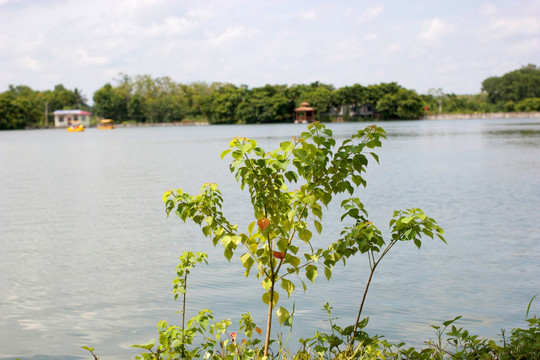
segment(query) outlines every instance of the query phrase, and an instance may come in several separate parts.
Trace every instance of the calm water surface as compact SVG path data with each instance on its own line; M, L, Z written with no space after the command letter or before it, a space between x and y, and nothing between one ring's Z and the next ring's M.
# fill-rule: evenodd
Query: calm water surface
M70 359L89 358L81 345L94 346L100 359L131 359L137 351L129 346L157 337L155 325L161 320L179 323L179 304L172 299L172 283L179 254L186 250L208 252L211 266L200 266L189 281L188 316L192 316L201 308L211 308L216 319L231 318L235 331L241 313L250 311L261 327L267 311L260 300L262 294L255 278L246 279L237 260L227 264L220 248L214 249L194 225L181 223L176 217L166 218L161 197L165 190L179 187L195 193L204 182L217 182L225 196L227 215L242 225L252 220L246 194L241 193L228 170L228 162L218 157L234 135L252 137L269 150L303 130L303 125L122 128L111 131L88 130L83 133L68 133L64 130L45 130L0 132L0 359ZM462 314L460 325L482 336L496 338L501 330L525 325L525 311L530 298L540 291L540 119L508 119L498 120L395 122L381 123L390 135L380 152L381 165L371 164L367 172L368 187L360 193L371 219L383 230L395 209L420 207L446 230L447 243L426 240L420 251L410 244L397 245L377 270L364 313L370 317L368 331L417 346L434 334L430 326ZM283 300L283 305L297 308L292 338L312 336L314 329L329 329L322 307L329 300L341 326L354 321L368 271L367 263L361 257L336 270L330 283L321 278L305 292ZM337 213L330 213L323 238L334 239L340 228ZM336 136L344 137L366 124L331 124ZM530 311L540 314L538 298Z

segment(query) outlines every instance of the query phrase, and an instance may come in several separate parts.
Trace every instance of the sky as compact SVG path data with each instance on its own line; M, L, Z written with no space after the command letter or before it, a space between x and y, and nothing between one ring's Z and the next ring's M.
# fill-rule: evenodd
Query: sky
M268 84L308 84L316 81L340 87L356 84L366 85L393 82L424 95L431 89L442 89L443 93L474 94L480 93L482 81L491 76L499 76L528 64L540 65L540 0L397 0L393 1L333 0L197 0L0 0L0 92L6 91L10 85L26 85L35 90L51 90L59 83L72 90L76 88L92 103L93 93L107 83L115 84L123 76L149 75L155 78L167 76L177 83L208 82L223 82L256 87Z

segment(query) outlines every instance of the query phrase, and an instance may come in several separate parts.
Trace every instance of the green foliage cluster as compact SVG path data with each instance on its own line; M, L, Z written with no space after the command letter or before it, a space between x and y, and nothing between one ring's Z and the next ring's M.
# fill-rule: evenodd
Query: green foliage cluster
M329 316L330 332L315 332L311 338L299 339L299 350L292 353L285 347L281 337L276 342L279 348L264 357L261 341L257 336L260 329L253 323L249 314L244 314L240 320L238 334L229 330L232 324L228 319L216 323L208 310L203 310L189 321L189 334L193 337L184 336L185 341L180 341L180 330L174 326L169 326L164 322L158 323L159 342L153 339L147 343L133 346L144 350L135 357L143 360L173 359L257 360L277 359L288 360L344 360L348 359L371 360L536 360L540 358L540 319L535 316L526 319L527 327L512 329L508 338L503 330L500 340L487 339L471 333L465 329L457 326L458 317L438 325L431 325L435 332L435 338L426 340L424 348L407 347L405 343L395 343L385 340L383 336L371 335L362 330L362 341L352 348L344 348L342 344L347 344L351 332L350 328L342 328L335 323L336 319L331 316L331 308L327 303L323 309ZM92 347L82 346L82 348L90 352L95 360L99 360Z
M93 94L94 108L89 109L85 98L77 89L71 91L58 84L53 91L37 92L25 86L12 87L0 95L0 129L21 129L27 127L45 126L45 107L47 102L49 111L49 125L53 120L52 114L54 110L79 108L91 111L95 116L114 119L118 123L164 123L200 121L216 124L243 124L292 122L294 117L294 110L302 102L307 102L314 108L317 119L327 121L342 120L355 121L367 118L400 119L417 119L424 114L424 104L422 98L413 91L405 89L395 83L382 83L378 85L364 86L357 84L336 89L331 85L315 82L308 85L267 85L250 89L244 85L238 86L227 83L211 83L197 82L189 84L176 83L168 77L153 78L147 74L133 77L122 75L119 79L115 79L115 84L107 83Z
M540 68L532 64L530 64L521 68L507 73L501 76L489 77L482 82L482 90L481 94L469 95L443 94L442 89L430 89L427 95L421 95L428 109L428 114L447 113L470 113L509 112L519 112L540 111Z
M50 124L54 121L52 114L54 110L69 109L89 109L84 96L78 89L70 90L66 89L63 85L56 85L53 91L35 91L27 86L10 86L8 90L0 94L0 130L21 129L28 127L41 127ZM49 108L48 119L45 119L46 108Z
M200 226L204 236L210 238L215 247L220 243L224 250L224 256L230 261L236 252L243 251L238 257L245 269L246 278L256 268L255 276L262 282L262 300L268 307L264 347L264 356L268 355L271 342L271 327L274 313L280 325L292 324L293 311L277 305L280 297L277 285L290 297L300 283L305 292L308 282L314 282L321 271L329 281L334 265L356 254L366 254L370 264L370 273L348 347L352 348L355 342L360 341L361 313L371 280L377 265L393 246L399 242L411 241L420 249L422 236L437 237L444 241L442 229L419 209L396 211L390 223L390 241L386 241L381 232L368 219L368 214L359 198L355 196L356 189L367 185L363 175L368 164L368 156L378 161L378 156L373 150L381 146L381 140L385 138L385 130L376 126L369 126L346 139L339 145L334 138L332 131L321 124L315 123L308 126L306 131L289 141L283 141L278 149L268 152L261 148L255 140L239 137L232 140L229 148L222 153L222 158L229 155L233 158L229 168L242 188L249 191L253 211L252 220L245 231L241 231L236 224L230 223L222 211L223 197L216 184L204 184L199 194L194 196L179 189L168 191L164 195L167 214L175 213L183 221L191 220ZM339 239L331 243L317 242L323 246L318 248L313 241L314 232L321 234L323 230L322 220L325 209L340 194L350 196L341 201L342 219L350 222L351 226L345 226Z
M366 117L382 116L387 119L418 119L423 113L424 105L421 99L414 91L405 89L395 83L364 86L357 84L335 90L333 86L317 82L307 85L267 85L250 89L246 85L237 86L226 83L205 83L179 84L166 77L153 79L149 76L137 76L133 78L123 76L115 87L108 83L94 94L94 113L99 116L112 118L119 122L130 120L147 123L160 122L173 122L191 120L202 120L217 124L226 124L275 123L292 121L295 108L305 101L316 110L317 117L321 120L334 120L340 118L351 120ZM383 101L385 112L364 111L363 115L358 111L363 105L375 110L379 101Z
M510 72L498 77L490 77L482 82L482 91L486 92L490 103L497 104L505 104L509 102L518 103L523 100L530 98L540 98L540 68L532 64L530 64L519 69Z

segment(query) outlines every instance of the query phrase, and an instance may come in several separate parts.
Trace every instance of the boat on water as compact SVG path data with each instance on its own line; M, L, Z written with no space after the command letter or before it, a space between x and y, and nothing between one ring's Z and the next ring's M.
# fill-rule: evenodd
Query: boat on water
M73 123L69 126L68 126L66 130L69 132L81 132L85 130L84 126L82 124L78 123Z
M98 129L101 130L111 130L115 128L115 125L113 120L111 119L102 119L104 120L100 120L99 124L97 126Z

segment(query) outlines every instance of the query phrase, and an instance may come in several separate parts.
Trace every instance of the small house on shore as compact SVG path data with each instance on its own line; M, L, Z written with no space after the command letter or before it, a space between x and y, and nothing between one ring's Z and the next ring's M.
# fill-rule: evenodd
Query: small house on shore
M295 123L306 123L313 122L315 119L315 113L314 108L310 107L308 102L302 102L300 107L299 107L294 110L295 114Z
M68 127L74 124L81 124L87 128L90 124L90 119L91 113L81 110L55 110L54 113L54 119L55 127Z

